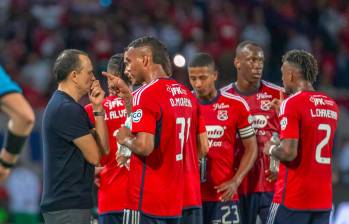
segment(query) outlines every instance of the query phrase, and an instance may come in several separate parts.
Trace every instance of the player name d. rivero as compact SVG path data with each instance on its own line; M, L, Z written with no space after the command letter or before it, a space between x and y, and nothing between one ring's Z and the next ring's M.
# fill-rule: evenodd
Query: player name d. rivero
M172 107L192 107L192 103L190 99L188 98L183 97L179 98L170 98L170 103Z
M333 111L334 110L322 109L315 109L315 112L312 108L310 111L312 117L318 117L331 118L337 120L338 115L337 112Z

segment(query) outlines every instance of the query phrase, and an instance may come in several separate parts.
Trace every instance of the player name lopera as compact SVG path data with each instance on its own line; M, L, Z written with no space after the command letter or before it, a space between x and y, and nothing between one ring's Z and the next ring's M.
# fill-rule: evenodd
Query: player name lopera
M315 112L312 108L310 111L312 117L318 117L331 118L337 120L338 115L336 114L338 113L332 110L324 109L315 109Z

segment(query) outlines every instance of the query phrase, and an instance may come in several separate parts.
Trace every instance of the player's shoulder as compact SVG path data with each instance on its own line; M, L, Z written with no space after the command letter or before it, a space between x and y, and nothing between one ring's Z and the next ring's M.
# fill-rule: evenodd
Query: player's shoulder
M5 71L4 67L0 65L0 79L10 80L10 78L9 74Z
M250 110L250 108L248 104L245 99L244 99L240 96L226 91L220 90L220 92L222 100L223 100L231 104L238 105L240 105L244 107L248 110Z
M222 87L221 89L220 87L220 91L223 92L232 92L234 90L233 85L233 83L231 83L227 85Z
M262 83L263 90L267 91L271 93L279 94L281 92L285 93L285 89L282 87L270 82L263 80L261 80L261 85Z
M325 93L321 92L305 92L307 98L309 98L309 102L314 104L316 106L323 106L338 110L338 106L334 99L330 97L330 96Z
M159 91L158 87L160 82L159 83L159 79L156 79L151 82L140 87L136 90L133 93L133 105L139 105L140 101L146 99L152 99L152 98L157 96Z
M291 95L281 103L280 110L280 115L284 114L286 108L291 108L296 109L301 107L301 105L298 105L298 108L297 105L298 103L303 101L301 100L304 96L300 90L299 92L297 92L292 95Z

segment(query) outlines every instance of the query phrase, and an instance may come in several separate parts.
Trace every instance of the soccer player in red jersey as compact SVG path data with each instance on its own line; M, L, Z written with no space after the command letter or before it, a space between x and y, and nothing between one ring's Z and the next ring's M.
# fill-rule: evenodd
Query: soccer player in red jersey
M127 147L132 151L130 166L128 190L127 189L128 200L124 217L124 223L161 224L175 224L179 223L183 205L183 176L184 172L183 165L183 154L191 144L187 144L189 139L196 142L197 136L192 135L191 127L197 127L198 119L194 116L194 112L191 93L185 87L169 77L171 73L171 65L168 53L165 46L155 38L149 37L143 37L137 39L130 44L124 54L125 58L126 72L130 74L137 83L148 83L139 88L133 96L132 103L132 126L131 130L125 127L120 128L117 134L118 142ZM121 85L119 79L107 75L110 80L114 82L114 87L118 89Z
M186 150L184 152L184 174L183 178L184 182L183 205L183 208L181 220L181 224L202 224L203 222L202 201L200 187L199 159L203 158L208 152L208 142L205 124L204 119L196 98L192 94L192 102L194 110L195 115L199 120L196 128L191 127L192 136L197 136L197 139L192 138L188 139Z
M252 117L249 111L249 107L244 99L229 93L217 91L215 84L217 77L214 60L210 55L203 53L198 53L192 60L189 65L189 79L192 86L199 101L202 112L206 125L209 142L209 151L207 157L206 181L202 185L202 192L204 224L225 223L240 223L240 219L237 204L237 189L241 182L252 167L257 157L257 143L254 130L252 126ZM243 145L245 148L240 165L237 170L234 170L234 161L236 134L240 137Z
M116 161L117 144L115 133L124 123L127 116L127 112L125 107L124 100L114 95L110 95L104 99L102 104L105 111L105 118L108 129L110 152L108 155L102 157L100 163L102 167L99 172L98 203L99 223L103 224L122 223L123 217L123 211L125 207L126 199L126 187L128 176L128 172L125 166L119 167ZM111 57L108 63L107 72L113 75L122 76L124 72L123 54L116 54ZM89 104L84 107L89 116L90 121L94 124L94 118L92 106L93 105Z
M318 74L318 68L316 60L310 53L300 50L292 50L283 55L283 64L281 68L283 84L287 93L292 94L289 98L283 101L280 108L281 142L277 144L271 142L267 142L264 153L270 155L281 161L273 202L268 219L268 223L281 224L292 224L296 223L309 224L328 224L332 203L332 171L331 164L333 141L337 125L338 115L338 108L334 100L323 93L315 91L312 84L315 82Z
M251 113L254 118L253 127L255 128L258 147L258 154L256 162L254 166L248 174L240 186L239 191L239 205L243 223L248 224L255 224L258 214L263 224L266 223L269 209L272 202L276 174L271 175L269 170L270 160L269 156L263 154L264 144L270 139L274 132L279 133L279 122L276 110L271 106L271 102L275 99L279 99L283 92L282 88L265 81L261 79L264 62L264 56L262 48L255 43L248 41L243 41L237 47L234 62L237 72L237 80L229 85L222 88L222 91L238 95L248 103ZM238 139L237 147L238 152L235 159L238 166L244 147Z

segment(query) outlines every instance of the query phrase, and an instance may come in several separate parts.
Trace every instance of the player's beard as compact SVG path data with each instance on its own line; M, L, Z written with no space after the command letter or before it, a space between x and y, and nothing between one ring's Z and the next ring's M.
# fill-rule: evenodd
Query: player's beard
M287 87L284 85L285 92L287 95L291 95L295 93L296 91L291 88Z

